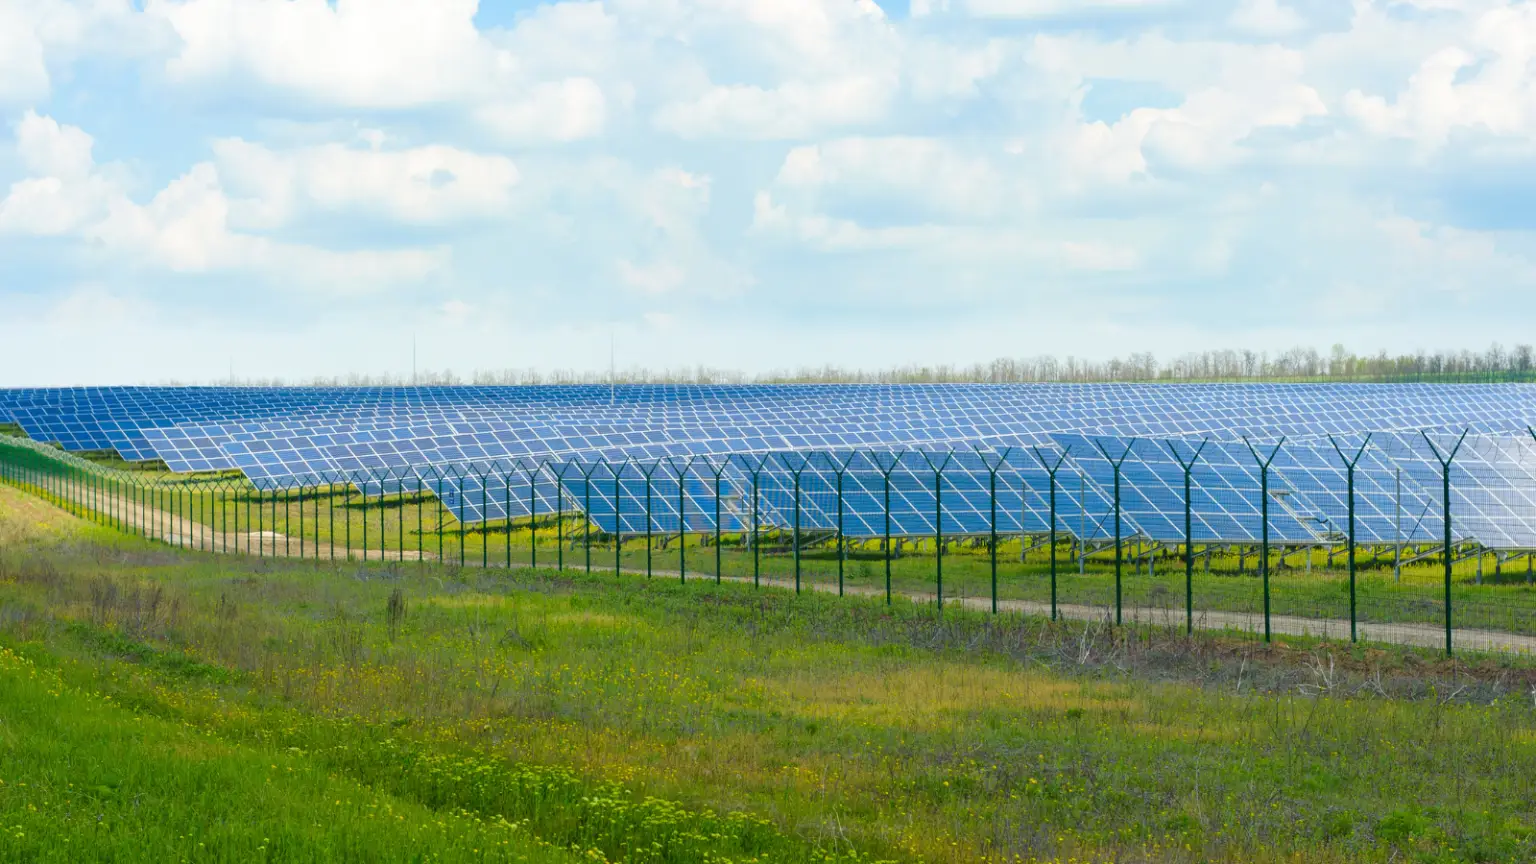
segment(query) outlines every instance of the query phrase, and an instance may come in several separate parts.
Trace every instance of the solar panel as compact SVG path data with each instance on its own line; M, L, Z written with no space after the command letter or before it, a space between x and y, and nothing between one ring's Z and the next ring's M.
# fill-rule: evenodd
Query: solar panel
M1191 523L1196 542L1255 542L1264 532L1259 467L1243 438L1271 442L1287 437L1269 472L1268 534L1276 543L1335 544L1347 531L1346 472L1326 436L1373 437L1356 472L1356 531L1362 542L1436 542L1442 529L1439 467L1422 436L1473 431L1454 467L1453 532L1497 548L1536 548L1536 448L1524 431L1536 414L1536 385L958 384L952 385L694 385L369 388L73 388L0 391L0 419L13 418L36 440L60 442L68 450L114 449L130 460L161 458L178 473L236 469L268 488L344 481L371 495L405 491L424 483L463 521L475 523L580 509L600 528L628 533L714 530L718 496L721 530L738 531L753 523L864 536L959 535L1048 531L1050 482L1030 447L1067 454L1057 484L1056 527L1093 542L1120 535L1172 543L1184 540L1183 469L1169 446L1186 453L1211 438L1192 472ZM1114 521L1115 471L1107 454L1120 457L1121 518ZM540 466L525 480L516 466ZM581 476L553 476L565 464Z

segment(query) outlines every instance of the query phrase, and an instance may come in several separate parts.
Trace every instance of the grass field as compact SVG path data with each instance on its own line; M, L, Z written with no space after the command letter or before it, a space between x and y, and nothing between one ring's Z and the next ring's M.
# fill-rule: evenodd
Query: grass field
M0 860L113 861L1047 861L1516 861L1536 855L1536 670L1510 658L1458 665L1420 653L1241 641L954 611L940 618L928 606L669 580L421 565L257 559L175 552L83 523L14 490L0 488Z

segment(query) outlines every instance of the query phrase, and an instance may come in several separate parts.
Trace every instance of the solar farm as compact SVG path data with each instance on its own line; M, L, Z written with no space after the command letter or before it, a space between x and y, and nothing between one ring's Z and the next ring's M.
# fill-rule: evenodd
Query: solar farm
M688 571L816 586L930 595L932 599L1098 614L1272 632L1282 630L1453 645L1452 629L1468 629L1467 646L1524 649L1532 632L1522 597L1497 585L1529 581L1536 542L1536 385L1216 384L939 385L564 386L387 388L79 388L0 391L0 419L26 432L2 451L16 467L43 452L114 454L126 463L164 464L163 473L123 471L80 460L69 463L143 509L161 539L242 554L437 559L494 567L546 563L665 571L687 579Z
M559 864L918 864L1533 861L1536 699L1536 384L959 384L943 385L558 386L343 388L131 387L0 390L0 860L513 862Z

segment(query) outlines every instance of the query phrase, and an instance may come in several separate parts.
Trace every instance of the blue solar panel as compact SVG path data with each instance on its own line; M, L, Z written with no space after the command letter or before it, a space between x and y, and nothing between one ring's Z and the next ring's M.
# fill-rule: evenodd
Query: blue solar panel
M1419 433L1474 432L1456 463L1452 509L1456 536L1503 548L1536 548L1536 450L1523 431L1536 414L1536 387L1525 385L1040 385L596 386L375 388L82 388L0 391L0 419L11 417L33 437L75 450L116 449L127 459L162 458L176 472L238 469L267 488L344 481L370 494L428 488L468 523L584 509L598 527L630 533L714 530L718 473L722 530L737 531L753 523L868 536L907 535L1043 532L1049 527L1048 477L1030 447L1068 453L1057 482L1057 528L1095 542L1114 537L1114 469L1099 447L1126 458L1121 473L1121 535L1177 543L1184 539L1183 470L1168 446L1189 454L1202 438L1212 438L1193 469L1192 530L1197 542L1252 542L1261 537L1259 468L1242 437L1268 442L1289 438L1270 468L1268 534L1278 543L1336 543L1346 532L1345 468L1325 436L1375 434L1356 472L1356 531L1362 542L1434 542L1441 532L1439 470ZM680 479L673 461L696 460ZM514 466L542 464L522 480ZM576 472L556 480L561 465Z

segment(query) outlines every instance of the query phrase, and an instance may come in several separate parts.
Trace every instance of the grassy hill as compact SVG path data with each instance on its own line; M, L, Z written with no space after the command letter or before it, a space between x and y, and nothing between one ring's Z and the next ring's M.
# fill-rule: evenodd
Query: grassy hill
M933 609L702 582L465 568L230 558L170 551L87 526L13 490L0 488L0 861L466 861L755 862L914 861L1513 861L1536 855L1536 724L1532 667L1512 659L1450 662L1424 654L1166 633Z

